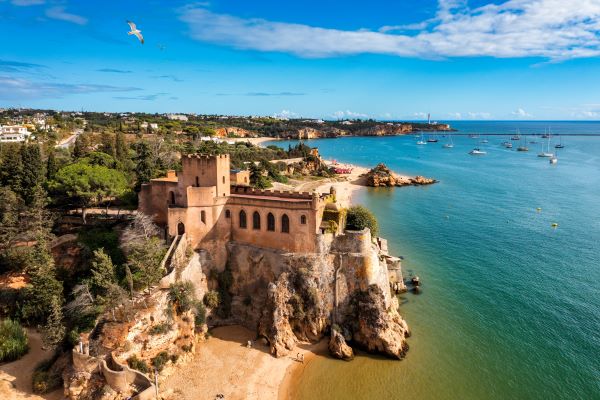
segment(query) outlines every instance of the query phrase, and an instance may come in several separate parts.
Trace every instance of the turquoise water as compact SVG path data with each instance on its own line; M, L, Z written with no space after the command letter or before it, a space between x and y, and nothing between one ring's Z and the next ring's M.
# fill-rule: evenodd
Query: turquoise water
M388 239L392 253L405 256L404 275L418 274L424 283L422 295L401 295L401 312L411 328L410 349L404 361L394 361L362 354L350 363L319 357L306 367L294 397L301 400L318 399L386 399L397 398L432 399L600 399L600 138L563 137L566 148L560 151L558 165L550 165L547 158L537 158L538 146L530 144L530 152L522 153L499 146L507 138L489 137L486 156L477 157L466 154L476 145L476 139L456 137L454 149L442 149L444 141L419 147L414 136L400 137L326 139L306 141L310 146L318 146L323 157L370 167L382 161L396 172L434 177L441 182L433 186L387 189L364 189L353 199L372 208L380 222L382 235ZM453 123L462 132L501 133L520 128L522 133L541 132L549 123L487 123ZM600 133L600 123L553 123L553 133Z

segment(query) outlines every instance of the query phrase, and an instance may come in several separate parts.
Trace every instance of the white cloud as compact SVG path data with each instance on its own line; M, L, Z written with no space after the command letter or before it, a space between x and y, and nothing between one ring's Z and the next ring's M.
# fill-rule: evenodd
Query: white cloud
M370 117L366 114L354 112L349 110L344 110L346 111L337 111L335 112L330 116L336 119L366 119Z
M532 117L533 115L527 112L522 108L518 108L518 109L512 112L511 114L516 117L519 118L525 118Z
M282 110L281 112L273 114L273 118L284 119L293 119L298 118L301 116L299 114L289 110Z
M11 3L12 4L16 6L29 6L40 5L45 4L45 0L12 0Z
M107 92L129 92L140 91L141 89L133 87L118 87L109 85L89 84L54 83L33 81L26 79L10 77L11 76L0 76L0 99L7 99L11 100L18 99L57 98L61 98L67 95Z
M450 112L452 113L448 113L449 118L451 119L455 119L459 120L463 118L462 114L458 112Z
M471 9L465 0L440 0L435 18L408 26L417 30L412 35L391 33L404 27L392 26L381 27L380 31L358 30L352 31L309 26L303 24L275 22L257 18L246 19L230 15L214 13L205 8L194 5L180 9L180 19L188 24L191 37L197 40L230 46L241 49L290 53L303 57L330 57L366 53L425 58L464 57L487 56L502 58L525 57L539 57L554 61L576 58L600 56L600 0L509 0L499 4L492 3Z
M426 119L428 118L428 114L424 112L416 112L414 113L413 113L412 117L414 117L414 119Z
M467 115L468 119L479 120L485 120L490 119L492 118L492 114L488 112L468 112Z
M87 18L74 14L69 13L65 11L65 7L61 7L57 6L58 7L53 7L46 10L46 17L53 19L58 20L64 21L80 25L84 25L88 22Z

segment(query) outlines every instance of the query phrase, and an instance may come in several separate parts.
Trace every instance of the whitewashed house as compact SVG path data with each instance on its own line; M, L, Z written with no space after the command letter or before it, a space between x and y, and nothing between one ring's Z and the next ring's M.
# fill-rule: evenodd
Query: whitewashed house
M9 125L5 126L0 126L0 142L23 142L29 138L31 134L26 127L18 125Z

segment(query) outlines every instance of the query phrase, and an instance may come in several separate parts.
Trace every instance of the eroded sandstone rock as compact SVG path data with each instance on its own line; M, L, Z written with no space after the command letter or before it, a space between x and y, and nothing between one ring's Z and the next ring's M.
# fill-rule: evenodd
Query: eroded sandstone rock
M348 361L354 359L354 354L352 348L348 346L343 335L335 327L331 329L331 334L329 343L328 347L331 355L336 358Z

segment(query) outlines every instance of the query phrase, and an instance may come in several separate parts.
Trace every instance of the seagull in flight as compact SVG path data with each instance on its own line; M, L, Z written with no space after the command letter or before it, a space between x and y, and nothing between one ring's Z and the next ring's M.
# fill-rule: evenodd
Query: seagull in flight
M138 30L135 23L131 21L127 21L128 25L130 26L131 30L132 31L128 32L128 35L134 35L140 40L141 44L144 44L144 39L142 35L140 30Z

